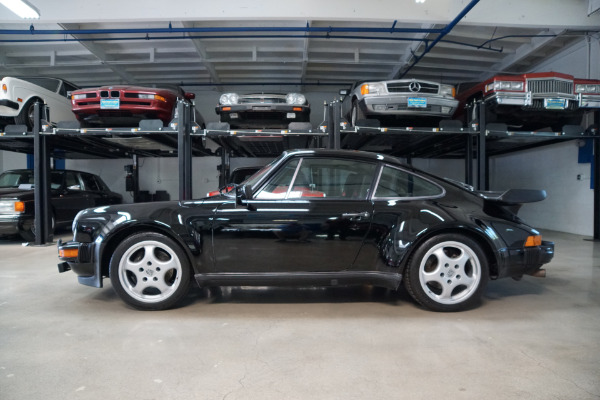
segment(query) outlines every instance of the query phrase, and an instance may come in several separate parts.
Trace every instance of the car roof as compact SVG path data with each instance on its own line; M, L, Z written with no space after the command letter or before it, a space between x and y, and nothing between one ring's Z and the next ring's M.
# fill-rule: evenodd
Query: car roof
M405 166L406 164L394 157L382 154L364 151L354 150L343 150L321 149L296 149L287 151L285 152L291 156L300 154L329 157L333 157L356 158L369 161L383 161L389 163Z

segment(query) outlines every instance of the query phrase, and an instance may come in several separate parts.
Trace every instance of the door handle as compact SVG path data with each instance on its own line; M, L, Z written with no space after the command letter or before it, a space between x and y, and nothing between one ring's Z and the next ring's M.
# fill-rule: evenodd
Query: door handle
M365 218L365 219L370 217L370 213L366 211L365 212L355 213L343 213L342 216L344 218L354 219L358 219Z

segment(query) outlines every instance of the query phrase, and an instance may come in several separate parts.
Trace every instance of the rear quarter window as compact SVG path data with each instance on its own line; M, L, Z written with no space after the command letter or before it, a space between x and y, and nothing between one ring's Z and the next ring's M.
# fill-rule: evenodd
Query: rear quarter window
M444 195L444 189L440 186L426 179L419 176L397 168L385 165L383 168L374 194L374 198L410 198L437 197Z

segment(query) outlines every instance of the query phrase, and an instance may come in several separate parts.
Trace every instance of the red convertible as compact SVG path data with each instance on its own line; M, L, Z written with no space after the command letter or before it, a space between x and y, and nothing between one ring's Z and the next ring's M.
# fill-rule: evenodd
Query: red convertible
M71 96L72 110L83 126L137 126L141 119L159 119L163 121L164 126L168 126L176 114L177 99L184 99L188 102L195 98L195 94L185 92L179 86L169 85L158 88L120 85L83 89L74 91ZM197 121L200 115L196 114L196 121L199 125L203 125L203 121Z
M459 85L457 98L460 102L455 118L460 119L466 122L470 121L477 122L479 118L473 107L468 107L478 100L484 100L486 111L485 119L486 123L497 122L506 124L511 128L530 130L535 130L549 127L554 131L562 131L563 125L580 125L585 112L600 108L600 80L578 79L566 74L554 72L542 72L517 75L498 75L480 83L466 83Z

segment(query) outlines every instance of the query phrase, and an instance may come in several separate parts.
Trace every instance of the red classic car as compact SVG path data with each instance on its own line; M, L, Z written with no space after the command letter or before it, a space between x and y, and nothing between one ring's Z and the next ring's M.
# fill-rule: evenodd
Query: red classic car
M185 92L179 86L168 85L155 88L138 86L117 85L75 90L71 95L72 109L79 121L87 126L136 126L143 119L160 119L166 127L176 114L177 99L183 99L189 101L195 98L195 94ZM196 114L196 121L201 127L204 121L198 121L199 114Z
M464 83L458 86L458 98L460 102L455 118L461 119L465 122L478 122L478 116L473 107L468 107L477 100L483 100L486 108L485 123L496 122L504 123L512 128L534 130L550 127L555 131L561 131L564 125L577 125L581 124L583 114L588 111L600 108L600 80L578 79L566 74L554 72L542 72L517 75L498 75L480 83Z

